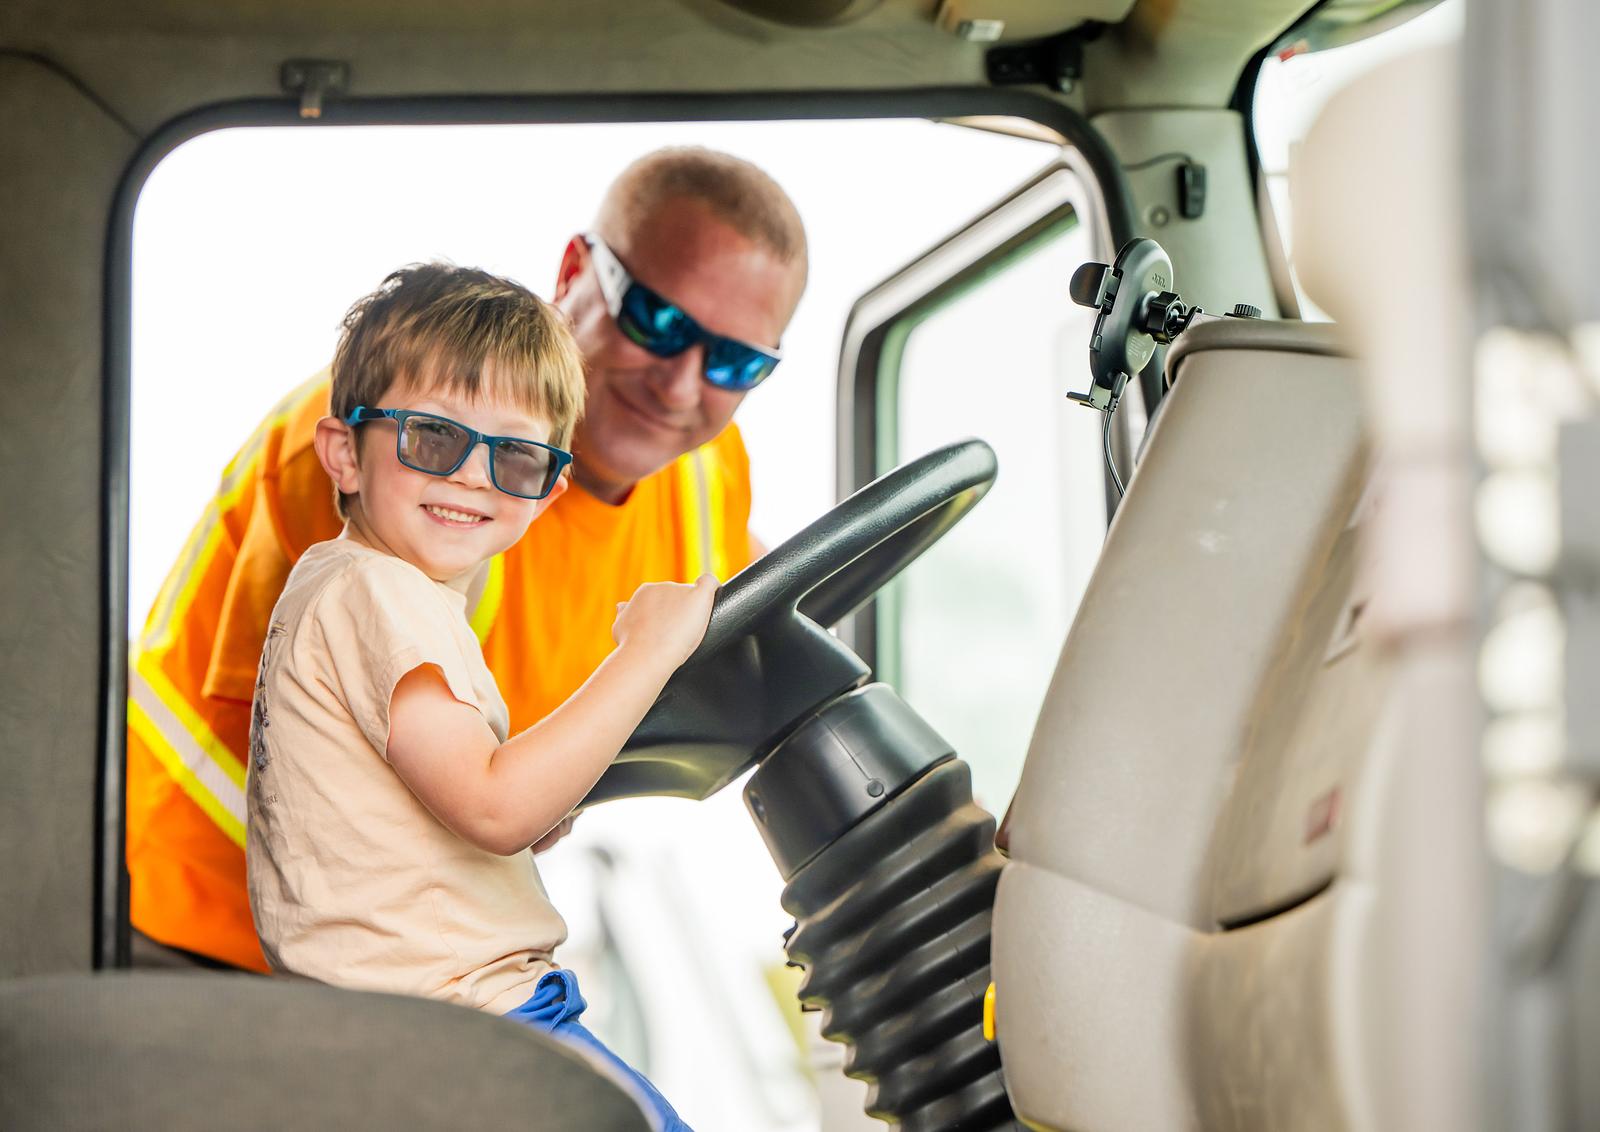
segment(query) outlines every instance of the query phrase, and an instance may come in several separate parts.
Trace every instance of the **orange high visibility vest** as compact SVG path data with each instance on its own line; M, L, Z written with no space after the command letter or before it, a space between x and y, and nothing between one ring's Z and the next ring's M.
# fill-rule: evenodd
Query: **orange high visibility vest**
M249 909L245 881L245 764L256 665L272 609L294 563L307 547L340 533L331 486L311 447L315 423L328 412L329 389L326 371L296 390L270 413L223 472L221 483L168 575L131 653L127 746L127 848L132 924L153 939L246 968L265 970ZM570 695L614 647L610 634L616 606L647 580L691 580L708 569L724 580L748 563L749 472L747 454L732 425L714 440L639 483L622 507L607 506L576 487L560 498L517 545L492 561L469 617L510 711L513 731L529 727Z

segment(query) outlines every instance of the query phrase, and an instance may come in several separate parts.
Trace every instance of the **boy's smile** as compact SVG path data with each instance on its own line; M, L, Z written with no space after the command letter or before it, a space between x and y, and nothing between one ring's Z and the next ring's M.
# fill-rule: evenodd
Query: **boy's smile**
M524 499L499 490L491 479L489 447L475 444L460 467L446 475L433 475L405 466L397 456L397 423L387 420L366 422L353 432L355 457L354 488L341 484L341 489L356 495L349 507L351 537L410 562L438 582L465 584L479 566L517 542L533 519L566 488L563 478L543 500ZM483 433L547 442L550 427L521 407L493 397L469 399L435 387L411 391L397 381L375 407L437 414Z
M424 504L424 511L445 526L459 528L476 526L484 522L492 521L491 517L479 512L458 508L451 508L433 504Z

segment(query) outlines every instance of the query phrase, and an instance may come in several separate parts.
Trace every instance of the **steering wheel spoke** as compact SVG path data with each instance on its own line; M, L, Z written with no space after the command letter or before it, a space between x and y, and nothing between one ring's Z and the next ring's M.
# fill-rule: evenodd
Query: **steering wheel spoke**
M654 794L706 798L747 770L824 704L864 682L870 673L863 661L826 629L859 607L960 520L987 492L997 471L993 450L981 440L968 440L937 449L868 484L730 580L720 589L703 644L668 684L623 751L587 797L584 806L615 798Z

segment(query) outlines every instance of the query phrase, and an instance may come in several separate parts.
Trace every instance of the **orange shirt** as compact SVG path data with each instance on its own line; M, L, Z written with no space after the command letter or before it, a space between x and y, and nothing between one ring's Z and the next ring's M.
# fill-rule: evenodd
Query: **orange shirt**
M244 763L256 669L270 614L294 563L307 547L340 533L331 488L311 446L315 422L328 411L328 379L324 371L279 404L230 463L218 489L165 582L131 657L127 773L127 857L133 925L153 939L244 967L265 971L244 887ZM747 454L732 425L715 440L639 483L622 506L606 505L575 486L555 503L518 544L494 561L469 617L509 710L512 732L531 726L570 695L613 647L610 631L616 606L647 580L690 580L708 568L724 580L748 563L749 476Z

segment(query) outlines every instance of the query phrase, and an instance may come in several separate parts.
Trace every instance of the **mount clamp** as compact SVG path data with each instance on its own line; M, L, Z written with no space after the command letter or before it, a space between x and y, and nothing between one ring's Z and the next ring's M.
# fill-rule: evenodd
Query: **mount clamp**
M1157 241L1140 237L1125 243L1113 264L1084 263L1073 273L1068 292L1075 303L1098 311L1090 341L1091 387L1087 393L1068 392L1069 398L1105 412L1113 412L1129 379L1148 365L1158 344L1168 344L1202 313L1200 308L1187 305L1173 289L1174 275L1170 258Z

